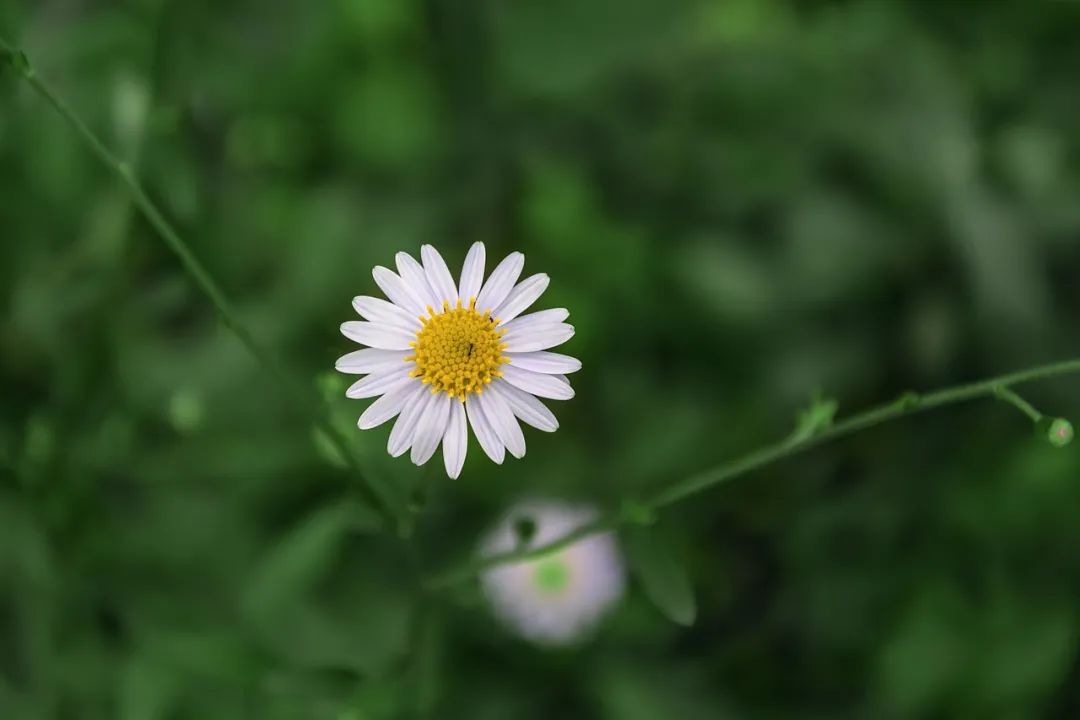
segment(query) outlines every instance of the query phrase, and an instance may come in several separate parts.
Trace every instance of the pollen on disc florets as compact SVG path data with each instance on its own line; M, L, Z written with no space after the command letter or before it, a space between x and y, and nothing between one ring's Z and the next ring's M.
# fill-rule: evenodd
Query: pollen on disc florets
M485 385L503 374L498 368L510 360L502 355L507 345L500 340L505 331L496 329L498 319L491 317L490 311L479 312L475 308L475 298L471 298L466 308L459 299L454 307L444 300L441 314L437 313L428 305L428 316L421 316L422 327L411 344L415 353L405 358L417 366L409 373L431 387L432 393L445 392L452 397L464 400L469 393L481 393Z

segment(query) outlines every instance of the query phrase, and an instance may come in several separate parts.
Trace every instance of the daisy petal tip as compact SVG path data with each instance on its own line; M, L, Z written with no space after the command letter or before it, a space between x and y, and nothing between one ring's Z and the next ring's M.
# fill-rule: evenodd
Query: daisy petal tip
M559 401L568 401L574 398L576 394L572 387L566 385L564 390L553 392L549 395L549 399Z

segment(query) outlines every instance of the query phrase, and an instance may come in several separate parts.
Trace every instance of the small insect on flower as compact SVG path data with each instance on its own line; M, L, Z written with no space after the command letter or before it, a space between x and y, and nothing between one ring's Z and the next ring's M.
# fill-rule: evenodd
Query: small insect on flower
M587 537L543 557L495 567L485 572L480 580L497 618L508 628L535 643L543 645L568 645L583 639L623 595L625 587L625 566L612 532ZM500 522L480 548L482 557L507 552L522 547L538 547L557 539L589 522L597 516L592 508L553 501L530 501L517 507ZM523 542L517 527L521 520L528 520L535 529L529 539Z
M537 397L564 401L575 396L566 375L582 368L578 359L547 351L574 336L567 309L551 309L522 315L548 287L549 277L541 272L518 282L524 266L524 254L515 251L505 258L484 282L485 246L476 242L468 253L456 284L439 252L429 245L421 247L421 263L403 251L396 254L396 273L382 266L373 269L373 279L389 300L365 296L355 297L353 307L365 320L344 322L340 329L347 338L368 347L342 356L335 365L339 372L365 375L345 392L348 398L377 398L358 419L360 429L370 429L397 417L389 438L388 451L394 458L409 451L413 464L424 465L442 443L445 468L451 479L459 476L467 453L467 423L490 460L501 465L508 450L517 459L526 453L525 439L518 420L547 433L559 427L555 416Z

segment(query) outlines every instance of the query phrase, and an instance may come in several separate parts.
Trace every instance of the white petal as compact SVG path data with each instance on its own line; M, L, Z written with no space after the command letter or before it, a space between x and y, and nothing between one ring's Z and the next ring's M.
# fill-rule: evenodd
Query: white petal
M358 296L353 299L353 306L357 313L369 321L397 326L401 327L414 333L422 327L418 318L400 307L383 299L365 296Z
M502 369L504 379L509 383L529 393L541 397L559 400L568 400L574 396L574 391L569 385L553 376L516 368L511 365L505 365Z
M396 265L400 276L416 296L422 300L425 306L430 306L437 311L441 308L441 303L429 284L423 268L412 256L404 252L398 252L395 257Z
M486 256L485 247L482 242L476 242L471 247L464 262L460 276L459 289L460 298L467 307L470 299L478 295L482 287Z
M467 417L481 447L491 460L497 464L502 464L505 456L505 448L491 424L484 415L482 410L476 401L477 395L471 394L466 397Z
M369 375L354 383L346 392L346 398L359 399L373 397L387 393L411 382L418 382L417 380L409 376L410 369L406 367L402 369Z
M549 276L543 273L539 273L530 277L519 283L514 287L504 302L494 311L493 316L500 320L499 325L503 325L516 317L533 304L547 288L550 281Z
M485 392L494 392L504 398L515 416L536 429L547 432L553 432L558 429L559 425L555 415L539 400L534 396L512 385L500 378L495 380L487 386Z
M508 333L515 333L530 328L560 323L565 321L569 316L568 310L561 308L545 310L521 316L506 323L503 327Z
M425 406L432 398L429 387L419 383L416 388L409 397L389 436L387 451L392 457L399 457L411 447L419 418Z
M518 251L507 256L496 268L486 282L477 297L476 309L481 312L494 309L503 303L520 275L524 265L524 255Z
M401 412L405 404L411 397L415 390L413 386L407 383L393 391L386 393L374 401L361 415L358 420L358 427L363 430L374 428L388 421Z
M432 457L446 431L451 406L454 400L444 393L440 392L435 395L433 403L429 405L421 416L418 424L410 456L411 461L417 465L423 465Z
M429 284L434 291L441 306L442 301L447 301L453 305L458 298L458 292L448 268L443 258L432 245L424 245L421 249L421 253L424 270Z
M426 314L425 304L407 284L402 278L387 268L377 265L372 271L373 277L376 283L390 301L412 314L418 317Z
M510 408L502 397L495 393L483 392L477 396L477 401L485 417L491 424L502 443L515 458L522 458L526 451L525 439L519 425Z
M506 343L508 352L530 352L544 350L562 344L571 338L575 331L573 326L565 323L558 323L506 334L502 338L502 342Z
M382 372L405 366L405 358L409 354L400 350L386 350L370 348L365 348L347 354L338 359L335 364L335 368L340 372L351 374L364 374Z
M538 373L551 374L573 373L581 369L581 361L568 355L543 351L522 353L506 353L511 365Z
M396 326L362 321L347 321L341 325L341 331L344 336L358 343L385 350L408 350L416 335Z
M467 452L467 437L465 408L463 402L456 400L451 405L450 416L442 443L444 463L448 477L455 479L459 477Z

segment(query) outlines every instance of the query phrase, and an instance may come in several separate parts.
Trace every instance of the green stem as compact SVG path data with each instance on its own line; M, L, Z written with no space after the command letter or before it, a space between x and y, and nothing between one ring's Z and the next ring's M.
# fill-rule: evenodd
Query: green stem
M995 397L1015 407L1029 417L1033 423L1038 423L1043 419L1043 415L1027 401L1005 386L999 386L994 389Z
M282 388L286 388L294 405L312 417L317 427L324 432L363 482L362 486L370 502L379 509L391 525L408 517L404 509L398 509L390 489L384 484L364 475L345 437L327 418L323 407L300 385L293 382L277 360L254 336L238 318L228 299L209 273L150 198L130 166L115 156L97 136L37 74L24 54L0 38L0 60L14 69L76 132L97 158L120 178L130 193L134 203L173 253L198 287L214 306L221 321L240 341L250 354L268 370Z
M1029 408L1025 413L1037 412L1007 388L1015 385L1080 372L1080 358L1036 367L974 383L947 388L923 395L908 393L897 400L875 407L844 420L808 438L789 438L753 451L742 457L688 477L663 489L635 507L657 510L796 454L802 453L830 442L899 418L941 407L982 398L999 397L1014 404L1013 396ZM499 565L537 558L566 547L586 537L632 522L625 514L609 513L592 522L540 547L477 558L428 579L426 587L433 589L458 583Z

